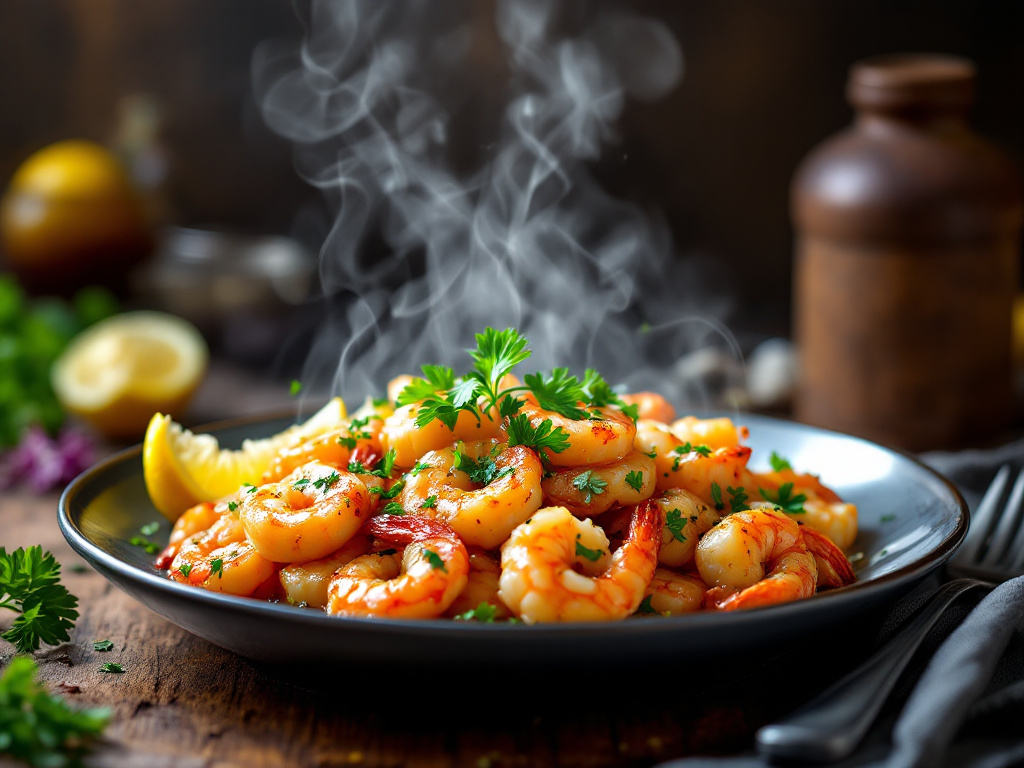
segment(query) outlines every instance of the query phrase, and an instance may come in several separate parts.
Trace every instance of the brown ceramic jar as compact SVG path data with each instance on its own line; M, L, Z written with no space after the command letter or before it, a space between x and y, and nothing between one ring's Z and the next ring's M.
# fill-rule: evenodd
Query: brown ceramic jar
M846 95L857 113L853 126L816 147L798 169L791 193L796 237L794 332L800 354L796 416L801 420L911 450L953 447L993 438L1008 427L1013 417L1011 354L1012 303L1017 286L1023 206L1019 179L1005 156L970 131L965 118L973 97L975 73L971 61L937 54L878 57L852 66Z

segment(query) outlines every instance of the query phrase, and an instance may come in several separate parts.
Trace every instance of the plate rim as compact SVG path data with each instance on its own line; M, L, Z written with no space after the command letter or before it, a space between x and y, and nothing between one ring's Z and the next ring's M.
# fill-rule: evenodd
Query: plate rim
M685 628L696 630L709 624L716 629L761 622L768 611L782 622L806 612L826 601L836 609L859 601L864 592L882 587L894 589L914 584L942 565L962 542L971 519L968 505L955 485L943 475L904 450L884 446L859 437L777 417L735 411L728 416L738 423L748 420L790 428L796 428L853 441L904 458L936 480L950 492L958 513L956 526L934 549L904 566L871 579L818 594L811 599L731 612L708 611L660 618L654 621L570 622L527 624L489 623L443 619L409 619L333 616L324 612L188 587L115 557L88 538L69 510L74 498L115 468L142 456L142 443L122 449L87 468L65 487L58 502L57 514L60 530L72 548L111 581L108 570L125 579L156 590L171 600L197 601L209 608L217 607L257 617L286 617L289 621L316 627L372 627L374 631L404 634L411 630L440 639L453 634L488 633L511 636L548 638L557 635L591 635L598 627L605 636L674 634ZM250 427L296 416L293 410L225 419L195 427L192 432L216 432L230 429Z

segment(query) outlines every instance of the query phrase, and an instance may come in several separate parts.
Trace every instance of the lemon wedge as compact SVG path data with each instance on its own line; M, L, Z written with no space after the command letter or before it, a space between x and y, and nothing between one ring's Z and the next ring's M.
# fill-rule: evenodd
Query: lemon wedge
M221 448L217 439L210 434L196 434L186 429L165 414L154 414L147 429L143 447L143 465L146 487L154 506L169 520L174 521L186 510L200 502L216 500L237 491L244 482L257 484L275 456L281 449L322 433L341 424L347 414L342 398L334 398L308 420L271 437L244 441L239 450Z
M106 436L116 439L138 439L155 411L162 411L179 415L204 376L208 358L207 346L198 331L186 321L175 316L156 312L130 312L111 317L89 328L74 338L54 365L51 377L54 390L62 406L91 424Z

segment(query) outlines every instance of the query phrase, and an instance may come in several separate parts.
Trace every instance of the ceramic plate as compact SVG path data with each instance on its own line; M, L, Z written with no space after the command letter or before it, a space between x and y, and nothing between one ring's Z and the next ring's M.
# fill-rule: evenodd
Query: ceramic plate
M749 426L753 469L765 470L772 449L789 459L797 470L820 474L822 481L860 509L860 533L852 552L863 554L857 565L858 583L798 602L748 611L637 619L605 624L509 625L468 622L337 618L318 611L218 594L174 583L152 567L152 557L130 543L143 525L159 520L159 532L149 538L164 546L171 528L150 503L144 485L140 447L130 448L89 469L68 486L59 503L59 523L70 545L109 580L149 608L187 630L248 658L272 662L524 663L678 657L679 650L725 652L786 642L810 632L826 631L898 597L946 560L966 533L968 518L965 502L950 482L911 458L859 439L761 416L741 415L737 422ZM226 425L212 430L226 447L238 447L243 439L271 435L288 425L284 418Z

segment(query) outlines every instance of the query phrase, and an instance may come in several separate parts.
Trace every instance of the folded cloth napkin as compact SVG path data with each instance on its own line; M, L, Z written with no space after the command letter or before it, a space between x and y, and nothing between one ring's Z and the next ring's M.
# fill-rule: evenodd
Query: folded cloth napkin
M949 610L950 618L937 624L925 645L939 646L901 709L879 719L861 747L853 756L834 764L846 768L924 768L962 766L978 768L1024 765L1024 576L1002 584L986 596L963 618L964 611L969 609L970 598L963 598L968 605ZM993 450L925 454L921 458L959 486L972 510L1001 465L1024 466L1024 439ZM753 753L726 758L685 758L661 764L660 768L756 768L774 764ZM895 629L927 596L926 591L934 591L938 581L934 581L897 603L887 623Z

